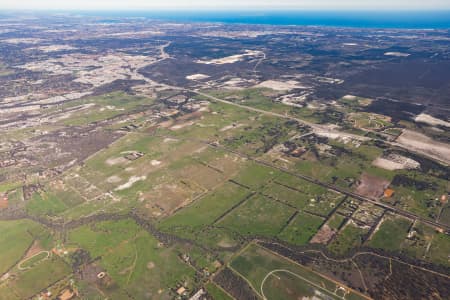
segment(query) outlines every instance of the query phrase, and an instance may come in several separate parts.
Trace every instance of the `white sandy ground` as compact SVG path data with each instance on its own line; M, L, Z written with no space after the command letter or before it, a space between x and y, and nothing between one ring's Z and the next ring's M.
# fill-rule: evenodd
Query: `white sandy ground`
M33 105L29 106L20 107L4 108L0 108L0 115L3 114L18 113L22 113L32 111L36 111L40 109L40 105Z
M195 123L192 121L191 121L184 123L175 125L169 128L172 130L178 130L192 125Z
M414 169L416 169L420 167L420 163L414 160L404 156L393 154L386 157L378 157L371 163L375 166L388 170Z
M417 122L425 123L429 125L436 126L440 125L441 126L449 127L450 129L450 122L445 121L441 119L436 118L430 115L424 113L420 113L422 114L417 115L414 120Z
M37 49L43 52L47 53L59 51L68 50L73 50L78 49L72 46L68 45L61 44L63 45L55 45L43 46L37 47Z
M177 142L178 140L179 139L171 138L165 138L163 141L164 143Z
M77 77L74 81L91 85L95 87L110 83L116 80L123 79L128 79L145 80L142 75L134 71L146 65L156 62L156 58L150 56L138 55L130 55L122 53L110 53L106 55L72 53L41 61L27 63L17 67L32 71L43 71L54 74L61 75L72 74L76 71Z
M245 52L246 53L233 55L221 58L209 60L197 60L196 63L207 64L220 65L225 64L229 64L238 62L242 60L246 57L259 56L263 55L263 51L253 50L245 50Z
M360 142L369 140L371 138L344 133L346 132L341 132L333 130L333 128L327 128L323 127L321 128L316 128L315 127L314 132L317 136L326 137L330 139L337 140L339 140L346 144L346 143L356 141Z
M257 87L269 88L278 91L288 91L294 89L305 89L309 87L307 87L302 85L298 82L293 80L281 81L272 80L268 80L262 82L257 85Z
M356 100L357 98L357 96L351 95L346 95L343 97L341 97L345 100Z
M109 183L117 183L121 181L121 178L119 176L115 175L108 177L106 181Z
M384 53L385 56L389 56L402 57L407 57L411 55L409 53L395 52L388 52Z
M439 142L432 139L427 136L417 132L405 129L404 129L402 134L397 138L396 142L405 148L410 149L417 152L422 153L437 160L450 164L450 145L446 143Z
M242 124L238 123L240 124L231 124L227 126L222 127L220 130L222 132L235 128L238 128L246 124Z
M156 160L151 160L151 162L150 162L152 166L157 166L161 164L163 162Z
M203 74L197 73L199 74L194 74L186 76L186 79L191 80L199 80L206 79L210 77L209 75Z
M36 38L12 38L8 39L5 39L0 42L5 42L11 44L37 44L43 41L42 39Z
M110 165L110 166L119 164L123 164L129 161L126 158L122 157L117 157L115 158L109 158L106 160L106 164Z
M118 191L130 188L133 184L139 181L142 181L146 179L148 177L144 176L139 176L141 177L135 176L133 176L129 178L128 182L125 183L119 186L114 190L117 191Z

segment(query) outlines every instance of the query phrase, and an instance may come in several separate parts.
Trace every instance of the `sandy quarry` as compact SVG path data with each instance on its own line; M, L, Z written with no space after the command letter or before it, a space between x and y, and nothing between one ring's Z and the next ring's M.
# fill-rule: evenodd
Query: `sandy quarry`
M93 55L89 54L73 53L42 61L32 62L26 64L18 67L26 70L48 72L53 74L62 75L72 74L76 73L78 78L73 81L77 82L87 84L97 87L120 79L125 80L130 78L139 80L144 78L139 77L133 70L138 69L154 62L156 59L150 56L135 55L131 55L120 53L112 53L105 55Z
M390 154L389 156L385 157L379 157L375 159L372 163L372 165L388 170L414 169L418 169L420 167L420 163L414 160L407 157L396 154Z
M199 74L194 74L186 76L186 79L191 80L201 80L206 79L210 77L209 75L203 74L197 73Z
M78 48L73 47L73 46L61 44L62 45L55 45L43 46L37 47L37 49L43 52L47 53L59 51L70 50L74 50Z
M8 39L5 39L1 41L4 42L11 44L37 44L43 41L42 39L38 38L12 38Z
M262 82L255 87L269 88L278 91L289 91L295 89L305 89L309 87L303 86L298 82L293 80L284 81L268 80Z
M110 166L121 164L125 164L125 163L129 162L126 158L122 157L116 157L114 158L109 158L106 160L106 164Z
M448 144L436 141L420 133L410 130L404 129L402 134L397 138L396 143L407 149L423 154L440 161L450 164L450 145Z
M245 52L246 53L233 55L221 58L209 60L205 61L206 60L197 60L196 63L218 65L235 63L241 61L246 57L255 57L263 55L263 51L253 50L245 50Z
M425 123L429 125L436 126L442 126L449 127L450 129L450 122L445 121L434 117L430 115L424 113L420 113L422 114L417 115L414 120L417 122Z
M397 52L387 52L383 54L386 56L402 57L407 57L411 55L409 53Z

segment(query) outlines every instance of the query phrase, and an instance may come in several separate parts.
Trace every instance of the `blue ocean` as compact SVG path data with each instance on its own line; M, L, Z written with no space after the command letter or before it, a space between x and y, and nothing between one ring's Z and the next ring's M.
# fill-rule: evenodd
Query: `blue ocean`
M197 12L193 11L156 11L88 12L82 14L96 15L101 15L105 17L144 17L153 19L182 22L209 22L274 25L297 25L320 26L351 27L374 28L400 28L423 29L450 29L450 10L440 11L429 11L426 10L422 11L288 11L259 11L255 12L247 11L201 11Z

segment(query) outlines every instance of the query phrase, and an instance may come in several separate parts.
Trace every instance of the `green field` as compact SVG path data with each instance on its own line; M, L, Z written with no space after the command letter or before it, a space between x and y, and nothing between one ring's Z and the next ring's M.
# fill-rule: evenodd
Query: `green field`
M383 221L377 232L373 235L371 239L368 243L368 245L375 248L379 248L392 251L397 251L401 249L401 245L407 234L409 228L411 224L411 221L401 218L388 218Z
M349 251L362 245L363 241L363 236L367 234L367 230L354 225L348 222L341 230L332 242L328 246L329 250L336 255L346 255Z
M27 299L36 294L53 283L63 278L71 273L71 269L60 257L54 256L48 260L44 260L31 268L18 274L14 280L11 280L0 286L0 297L6 296L1 299Z
M223 290L213 283L208 283L205 287L209 295L215 300L232 300L233 298L231 297L223 291Z
M427 255L428 256L430 261L434 263L443 265L448 266L450 266L449 256L450 250L450 241L449 236L443 233L436 233L431 243L431 246Z
M166 297L170 292L170 288L174 288L178 282L186 282L192 287L194 270L183 263L177 256L177 252L173 249L160 246L157 240L137 225L133 220L126 219L118 221L109 221L98 223L92 226L82 226L70 232L69 237L70 244L78 246L88 251L92 257L101 257L99 263L111 277L118 286L134 297L141 299L147 295L153 297ZM162 294L157 294L160 289Z
M324 221L325 220L320 217L299 212L293 220L278 236L279 238L288 242L289 243L297 245L303 245L308 243L308 242L317 231Z
M315 296L319 299L341 299L343 294L335 294L337 287L336 283L329 280L312 271L268 251L261 247L252 244L248 247L237 257L232 261L230 266L250 283L253 288L261 297L263 292L267 299L296 299ZM347 291L346 299L365 299L343 287Z
M58 197L49 193L44 192L40 193L36 192L33 195L31 200L27 204L26 208L28 213L32 215L47 215L54 216L58 214L63 212L68 209L68 206Z
M197 231L206 226L212 224L225 213L235 205L244 200L250 193L249 191L235 184L230 183L226 183L213 192L198 200L166 219L159 224L159 228L164 231L174 232L182 236L188 236L192 237Z
M34 266L36 264L42 261L48 257L50 255L46 252L39 252L39 253L25 260L24 260L20 263L20 267L23 268L30 268Z
M223 218L219 224L224 227L230 229L243 235L250 235L275 236L279 233L283 226L294 213L296 210L263 196L255 195Z
M0 274L2 274L18 262L35 239L47 239L47 233L42 226L29 220L20 220L16 221L0 221L0 232L2 233L0 236L0 249L1 253L0 268Z

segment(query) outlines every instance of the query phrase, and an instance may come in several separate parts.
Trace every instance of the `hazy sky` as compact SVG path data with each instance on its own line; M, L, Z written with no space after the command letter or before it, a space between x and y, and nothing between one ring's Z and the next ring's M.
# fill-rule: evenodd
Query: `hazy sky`
M120 9L205 9L267 9L271 8L284 9L290 8L305 9L450 9L450 0L0 0L0 9L102 9L104 10L111 9L115 10Z

